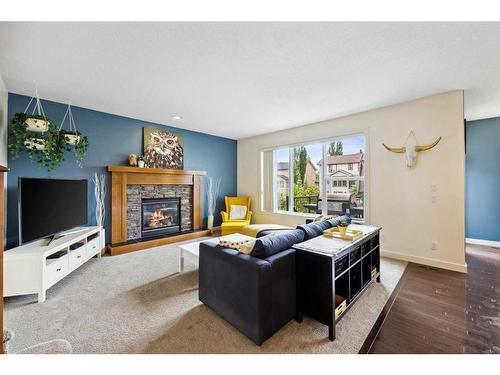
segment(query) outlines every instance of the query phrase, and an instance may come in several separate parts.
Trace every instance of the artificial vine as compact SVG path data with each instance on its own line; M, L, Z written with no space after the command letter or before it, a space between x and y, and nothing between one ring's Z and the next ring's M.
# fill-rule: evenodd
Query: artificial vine
M65 144L64 139L56 126L47 118L43 116L33 115L27 115L23 113L16 113L11 121L12 126L10 131L8 148L13 159L17 159L23 149L26 149L29 159L35 162L40 166L45 168L50 172L58 168L62 162L65 148ZM26 122L27 118L34 118L44 120L48 122L48 130L43 133L29 131Z
M83 167L83 162L85 158L88 149L89 141L88 143L88 138L85 136L79 136L78 140L74 147L75 153L76 162L80 168Z
M13 159L17 159L25 148L29 159L36 163L50 172L58 168L63 160L65 151L71 151L71 145L68 138L68 132L63 131L53 124L51 120L44 116L32 115L28 115L24 113L16 113L11 121L12 125L10 131L8 149ZM74 149L76 162L79 167L83 167L83 163L88 149L88 138L77 133L77 140L74 144ZM48 129L44 133L28 131L27 118L34 118L44 120L48 122Z

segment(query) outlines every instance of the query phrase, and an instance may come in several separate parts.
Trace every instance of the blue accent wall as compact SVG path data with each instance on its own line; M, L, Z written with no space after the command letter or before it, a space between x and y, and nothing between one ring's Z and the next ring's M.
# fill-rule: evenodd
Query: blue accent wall
M466 127L466 238L500 241L500 117L489 119L467 122Z
M85 178L89 180L89 190L88 194L89 206L88 225L95 225L95 202L91 178L94 172L106 173L108 191L106 202L106 214L105 225L107 242L110 242L110 177L106 170L106 165L127 165L129 153L142 154L143 134L143 127L156 127L160 129L173 131L182 134L184 139L184 169L207 171L208 176L221 177L221 188L217 203L215 218L215 225L219 225L221 219L218 213L224 208L223 195L236 195L237 165L237 141L177 128L171 126L151 123L129 118L72 106L73 114L77 127L89 140L89 147L84 167L80 168L76 165L73 153L66 152L65 160L57 170L49 174L35 163L30 161L24 152L18 159L14 160L9 156L8 165L11 170L8 174L7 199L7 248L18 245L18 198L17 189L18 177L42 177L76 179ZM42 100L45 113L55 124L60 124L66 110L66 104ZM8 110L9 121L16 112L23 112L29 101L30 97L9 93ZM204 194L204 225L206 225L206 197Z

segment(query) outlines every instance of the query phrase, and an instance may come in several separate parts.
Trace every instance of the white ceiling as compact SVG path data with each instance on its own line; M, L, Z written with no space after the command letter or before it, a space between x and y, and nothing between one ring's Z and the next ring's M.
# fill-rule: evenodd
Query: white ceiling
M10 92L31 95L36 84L43 98L97 110L232 138L238 139L401 102L442 92L459 89L465 89L465 115L468 120L500 116L500 23L0 23L0 72ZM176 114L184 117L179 122L170 117Z

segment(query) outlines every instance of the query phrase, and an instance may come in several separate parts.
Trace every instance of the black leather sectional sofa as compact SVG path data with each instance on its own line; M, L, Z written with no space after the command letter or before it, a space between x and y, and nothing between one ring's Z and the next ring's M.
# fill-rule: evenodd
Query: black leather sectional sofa
M279 231L275 236L263 237L270 232L262 231L250 255L243 254L233 249L222 247L206 241L200 244L199 265L199 299L242 333L259 345L269 338L294 317L296 312L296 259L293 245L322 234L323 230L337 226L342 219L350 222L350 217L344 216L328 220L301 225L295 229Z

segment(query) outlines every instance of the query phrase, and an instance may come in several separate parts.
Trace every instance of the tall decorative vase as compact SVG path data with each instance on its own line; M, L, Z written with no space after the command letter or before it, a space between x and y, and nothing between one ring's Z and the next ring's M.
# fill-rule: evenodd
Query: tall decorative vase
M216 199L219 193L220 183L221 179L217 177L207 177L206 184L207 206L207 215L208 213L207 222L207 230L208 228L212 234L213 231L213 224L214 216L216 205Z
M95 172L92 179L94 183L94 193L96 204L95 214L96 216L96 224L101 227L105 226L104 225L105 211L105 199L106 193L105 174L99 174Z
M208 215L207 220L207 229L210 230L211 235L213 232L213 226L214 216L212 215Z

